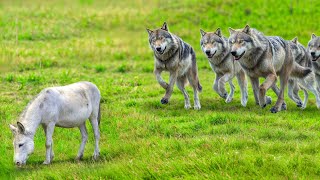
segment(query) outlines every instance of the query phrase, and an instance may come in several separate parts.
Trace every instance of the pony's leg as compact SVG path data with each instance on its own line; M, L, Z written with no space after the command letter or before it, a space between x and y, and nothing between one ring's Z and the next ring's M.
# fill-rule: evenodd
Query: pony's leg
M88 136L87 130L85 122L83 124L79 126L80 131L81 133L82 139L81 144L79 149L78 154L76 158L76 160L81 160L83 158L84 150L85 146L87 142Z
M99 129L98 116L98 112L100 110L97 110L97 112L92 113L92 114L89 118L91 124L94 132L95 142L95 148L94 152L93 157L95 160L98 159L98 158L100 154L99 146L100 134Z
M53 141L52 136L54 131L55 125L54 123L50 123L46 125L43 125L44 131L45 131L46 139L46 160L42 163L45 164L50 164L53 159L54 155L53 150Z

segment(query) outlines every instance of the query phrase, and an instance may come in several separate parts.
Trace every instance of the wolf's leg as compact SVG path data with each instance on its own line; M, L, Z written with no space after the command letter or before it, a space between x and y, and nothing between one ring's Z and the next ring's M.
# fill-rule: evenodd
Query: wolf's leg
M319 94L320 92L320 76L317 74L315 74L316 88L318 92Z
M320 101L319 94L315 87L314 88L314 83L312 81L308 82L306 82L306 79L299 79L299 83L304 87L311 91L315 96L316 98L317 108L320 108ZM306 100L303 105L302 107L303 109L306 108L307 100L308 96L306 96L306 94L308 94L306 91L305 95L305 100Z
M165 96L161 99L161 103L163 104L167 104L168 103L173 91L174 85L177 79L177 73L178 75L177 71L171 71L170 74L169 82L168 86L166 90Z
M79 126L80 131L81 133L82 139L81 144L79 149L78 154L76 158L76 160L81 160L83 158L84 150L86 144L88 139L88 135L86 125L84 122L83 124Z
M259 105L264 108L267 104L266 91L275 84L277 78L276 74L269 74L266 78L266 80L260 85L259 90Z
M301 107L302 105L301 101L298 100L295 96L295 89L297 85L298 84L294 81L296 80L290 79L289 78L288 85L288 94L289 98L290 98L296 103L298 107Z
M226 99L227 95L227 93L222 96L221 95L220 91L219 90L219 81L222 76L221 74L217 74L216 72L216 76L215 81L213 87L214 91L216 91L219 95L220 96L225 99Z
M259 105L258 92L259 94L258 90L259 92L259 78L254 77L250 77L252 87L254 95L255 101L256 104Z
M304 101L302 106L300 107L303 109L305 109L307 105L308 99L309 94L308 93L306 90L307 89L302 88L302 89L304 93ZM319 109L319 103L317 99L317 106ZM317 96L316 97L318 100Z
M232 101L234 96L235 87L232 82L232 79L228 81L230 86L230 92L225 102L228 103Z
M236 76L238 81L239 87L240 85L241 97L241 102L242 106L244 106L245 107L247 103L248 99L247 83L247 81L244 71L241 69L239 73Z
M303 103L302 102L301 97L300 99L299 92L300 88L297 82L295 80L295 83L293 87L293 97L297 100L298 100L297 106L300 107L301 107ZM303 92L304 90L304 94L306 97L306 93L308 94L306 90L302 88ZM304 100L306 100L306 98L305 96ZM308 97L307 98L308 100Z
M168 84L165 82L161 76L162 70L160 69L155 68L154 71L154 73L158 82L161 86L162 87L165 89L169 88L168 87Z
M285 88L287 85L289 77L290 71L289 72L289 73L285 70L284 69L282 74L280 74L280 91L276 104L269 110L273 113L279 112L279 111L284 108L280 108L283 106L284 102L284 94Z
M177 86L183 94L184 96L185 104L184 108L185 106L185 109L189 109L191 108L189 95L188 94L186 90L185 89L185 84L187 79L186 76L182 76L184 77L179 77L177 80Z
M231 73L227 73L225 74L220 78L218 82L218 86L219 92L221 97L225 98L229 97L224 95L227 95L227 91L225 89L225 83L232 80L233 76ZM231 89L232 92L232 88L233 84L231 85L230 83ZM230 91L229 98L230 96L231 95L232 95ZM227 103L227 100L226 101Z
M189 82L193 89L194 95L194 109L197 110L201 109L201 106L198 93L198 83L197 76L193 74L193 72L191 68L190 69L188 72L188 73L187 77Z

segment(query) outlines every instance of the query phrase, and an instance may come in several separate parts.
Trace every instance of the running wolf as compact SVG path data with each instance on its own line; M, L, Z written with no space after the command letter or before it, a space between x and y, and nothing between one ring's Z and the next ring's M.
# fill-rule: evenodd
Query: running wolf
M193 87L194 95L194 109L198 110L201 108L200 101L198 96L198 92L201 92L202 88L199 81L196 60L196 56L194 51L192 47L177 36L169 32L167 23L165 21L161 28L154 30L147 29L149 37L149 42L150 46L154 53L154 73L158 82L166 91L165 95L161 100L161 104L167 104L172 94L175 81L178 87L184 95L185 103L185 108L187 109L191 108L189 96L185 89L185 85L189 80L189 84ZM166 83L161 76L162 71L169 71L170 75L169 79L169 83Z
M319 93L320 91L320 64L319 60L320 54L320 37L315 35L316 34L312 34L311 39L308 44L307 52L311 55L312 63L312 69L315 75L317 85L317 89Z
M201 38L200 43L202 51L205 53L209 61L209 63L212 69L216 74L215 82L214 83L213 88L222 98L226 99L227 104L232 101L234 94L235 87L232 82L233 79L236 75L241 92L241 105L246 106L248 98L247 87L247 81L245 75L245 73L238 62L233 61L232 55L230 53L230 49L228 45L228 41L226 37L222 36L220 28L219 28L214 32L205 32L204 30L200 29ZM230 87L230 91L229 96L225 88L225 82L229 82Z
M302 67L294 63L291 51L287 42L280 37L276 36L266 36L257 30L246 25L245 28L236 30L229 28L230 36L228 41L231 49L231 53L234 57L234 60L238 61L250 79L252 86L256 103L265 108L267 104L271 104L271 98L266 95L266 91L271 87L278 97L277 103L269 110L273 113L275 113L286 109L286 105L284 101L284 93L290 74L294 77L304 77L312 71L308 68ZM280 76L280 90L276 85L277 76ZM263 77L267 79L259 86L259 77Z
M320 106L320 101L319 94L316 87L316 81L314 72L311 72L309 75L303 78L292 78L290 77L288 85L288 94L291 99L295 102L296 102L297 106L302 108L302 109L306 108L308 99L308 93L306 89L310 91L315 95L318 109ZM311 56L303 46L303 45L299 43L297 38L296 36L293 40L289 41L288 42L295 62L302 66L311 68L312 67L311 62ZM303 104L298 94L298 92L301 88L304 92L304 101Z

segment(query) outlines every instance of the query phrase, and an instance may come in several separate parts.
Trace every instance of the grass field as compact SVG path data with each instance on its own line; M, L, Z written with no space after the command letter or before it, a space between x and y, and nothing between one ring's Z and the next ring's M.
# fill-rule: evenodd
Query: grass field
M234 0L198 1L194 0L178 1L113 0L105 1L84 0L74 1L52 1L44 2L39 0L25 1L0 1L0 90L0 178L8 177L20 179L164 179L172 178L183 179L320 179L320 131L319 112L315 104L315 97L311 94L308 106L304 111L300 109L285 95L289 110L275 114L269 112L270 106L264 109L255 105L251 87L249 84L249 100L247 108L240 105L240 92L237 84L234 101L227 105L212 89L214 76L204 55L200 49L199 41L200 37L199 27L211 32L220 26L224 35L228 36L227 27L242 28L247 23L268 35L279 35L286 39L291 39L298 36L301 43L306 45L312 33L320 34L320 1L312 0L306 1L290 0L282 1L272 0L268 1ZM80 142L80 133L77 128L71 129L55 128L54 143L55 159L51 165L42 165L45 155L45 140L42 128L38 129L35 138L35 150L24 168L16 168L13 163L12 135L8 125L14 124L29 101L45 87L68 84L82 80L91 81L99 87L102 97L101 144L101 159L95 163L92 159L94 139L90 124L88 122L89 140L86 147L84 160L78 163L74 161ZM183 96L176 86L169 105L161 105L160 100L164 93L153 76L153 56L148 44L147 27L152 29L160 27L167 20L170 31L178 35L194 47L197 55L200 81L204 89L200 96L202 107L200 111L184 109ZM269 91L268 95L272 96L274 103L276 99L274 92ZM188 91L191 96L193 91L188 87Z

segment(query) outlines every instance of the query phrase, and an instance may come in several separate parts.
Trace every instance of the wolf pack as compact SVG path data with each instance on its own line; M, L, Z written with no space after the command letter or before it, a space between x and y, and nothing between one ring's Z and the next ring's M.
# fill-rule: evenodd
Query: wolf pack
M241 29L228 28L230 34L228 38L222 35L220 27L213 32L207 32L201 29L200 32L201 37L200 42L201 49L206 56L212 69L215 73L215 78L213 86L213 90L228 103L232 101L234 96L235 87L232 81L236 76L241 92L241 102L242 106L246 106L248 101L247 76L250 80L254 95L255 103L263 108L272 103L272 98L266 95L267 90L271 88L276 94L278 98L275 104L270 110L273 114L288 108L284 100L285 89L288 85L288 96L295 102L298 107L306 108L308 100L308 90L316 97L316 102L317 108L320 108L320 89L319 85L320 81L320 64L318 60L320 56L320 38L313 33L306 49L298 40L296 36L293 40L285 40L278 36L267 36L256 29L247 25ZM169 31L167 23L165 21L161 28L153 30L147 29L149 37L149 44L154 53L154 73L159 84L166 92L164 96L161 100L161 104L167 104L172 94L173 89L175 82L184 96L186 110L191 108L189 96L185 88L187 81L192 86L194 94L194 109L199 110L201 106L198 94L202 89L199 80L195 53L193 48L180 38ZM169 71L169 83L165 82L161 76L162 71ZM304 93L304 101L298 96L301 89ZM225 83L230 84L230 92L226 92ZM264 82L260 85L259 78L265 78ZM280 82L280 87L276 86L278 78Z
M246 107L248 99L248 86L247 77L250 79L256 104L263 108L272 103L272 98L266 95L267 90L271 88L278 96L276 103L271 109L272 114L288 108L284 100L285 89L288 85L288 95L299 107L306 108L308 99L308 90L315 95L318 109L320 106L320 86L320 64L318 60L320 56L320 38L313 34L306 48L298 42L297 38L287 41L278 36L266 36L261 32L247 25L242 29L229 29L230 34L229 38L222 35L220 27L212 33L200 29L201 38L200 43L201 49L206 56L212 69L216 74L213 86L213 90L228 103L233 100L235 89L233 80L236 76L241 92L241 105ZM99 126L101 117L100 112L100 92L96 85L90 82L79 82L69 85L45 88L30 102L20 116L16 125L9 125L14 137L13 143L14 149L14 163L18 166L25 165L28 157L34 150L34 136L38 127L42 125L46 138L46 152L44 164L50 164L54 157L52 136L55 127L73 128L78 127L81 133L81 143L76 158L77 162L83 158L84 149L88 139L88 135L85 121L89 119L92 126L95 139L95 145L93 159L98 159L100 154L99 145L100 133ZM161 87L165 90L165 94L161 100L161 104L167 104L173 92L175 83L184 96L184 108L191 109L190 99L185 87L188 82L192 86L194 94L194 109L201 109L199 94L202 90L198 75L195 50L179 37L169 31L167 23L165 21L161 28L153 30L147 29L149 40L149 44L154 53L154 74ZM168 71L170 75L168 84L161 76L162 71ZM304 101L298 96L301 89L304 93ZM259 85L259 78L266 78L263 83ZM230 86L229 94L225 87L227 82ZM280 83L280 89L276 84L279 77Z

